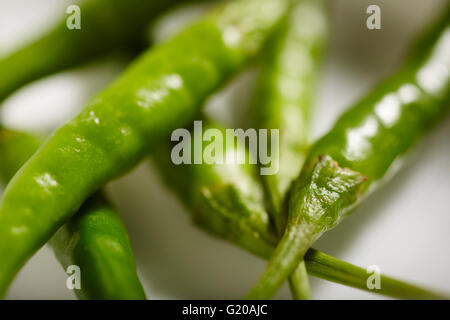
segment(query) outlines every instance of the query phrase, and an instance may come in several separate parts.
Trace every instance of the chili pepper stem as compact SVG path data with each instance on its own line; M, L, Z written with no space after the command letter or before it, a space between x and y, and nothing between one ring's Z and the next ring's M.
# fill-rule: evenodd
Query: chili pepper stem
M309 232L304 233L305 237L298 237L299 231L297 228L289 228L279 243L269 263L265 272L262 276L260 280L247 296L247 299L254 300L261 300L273 296L278 288L282 285L285 279L280 277L280 269L289 270L283 274L290 274L302 259L312 243L308 240L309 236ZM292 250L292 248L296 248L296 250Z
M318 251L314 249L310 249L305 256L306 263L309 274L320 277L320 278L374 293L380 294L402 299L450 299L448 295L427 290L380 274L381 289L370 290L367 285L367 281L368 275L366 270L346 262L340 260Z
M317 160L304 168L300 177L293 186L292 193L289 203L289 218L286 230L273 255L264 274L248 296L251 299L266 299L271 297L295 269L298 263L302 261L304 255L316 240L326 231L334 227L345 215L347 211L340 210L358 202L361 189L367 179L359 173L340 166L329 156L320 156Z
M311 300L312 296L309 281L308 274L305 262L301 261L298 265L294 272L290 275L289 280L289 284L292 295L295 300Z

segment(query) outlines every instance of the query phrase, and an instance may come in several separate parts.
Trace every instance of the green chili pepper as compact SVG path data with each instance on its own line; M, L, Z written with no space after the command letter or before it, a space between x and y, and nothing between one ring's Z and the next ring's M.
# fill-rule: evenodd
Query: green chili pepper
M19 269L81 205L86 198L107 182L134 167L145 155L151 147L155 148L170 132L194 117L202 101L242 67L252 57L256 55L267 37L286 14L291 4L289 0L243 0L228 2L197 23L188 28L170 40L145 53L113 84L95 98L81 114L56 131L12 180L4 192L0 207L0 293L2 295Z
M279 169L277 174L261 176L263 181L270 208L270 212L280 238L285 228L287 213L283 209L282 204L288 189L292 182L297 176L306 158L308 145L308 128L309 112L321 58L327 36L327 8L324 0L304 0L298 2L290 16L277 34L275 39L268 49L268 55L265 59L256 101L253 108L258 128L275 129L279 130L280 138L277 156L273 157L273 162L272 166ZM300 263L298 267L291 277L289 282L294 296L299 299L310 299L308 280L304 263Z
M116 212L99 191L87 200L76 214L64 225L57 232L50 241L56 256L64 269L71 265L79 265L81 272L81 290L74 291L80 299L111 300L139 300L146 299L145 293L136 272L135 259L125 226Z
M252 252L263 256L272 250L270 244L277 242L276 234L269 221L269 217L264 207L263 192L262 188L254 176L255 165L249 164L249 160L240 165L237 161L222 164L218 163L186 164L175 165L171 158L174 151L169 150L169 145L164 145L153 157L158 167L158 171L170 187L176 192L193 216L193 220L203 228L244 248L251 248ZM222 152L225 159L236 159L232 155L245 154L248 160L249 155L243 145L238 141L233 145L226 143ZM210 144L202 142L202 136L193 136L194 143L184 141L179 143L187 143L184 148L189 149L194 149L194 145L202 143L202 153L203 155ZM203 122L202 130L215 130L217 134L225 136L225 129ZM192 150L191 155L196 151Z
M145 40L145 28L148 23L166 9L173 5L183 1L177 0L152 1L140 0L90 0L80 5L81 29L68 30L65 19L52 30L36 41L0 60L0 102L17 89L30 82L50 74L72 67L108 53L114 50L140 46Z
M73 265L80 267L81 275L81 289L74 290L78 297L82 299L145 299L145 294L136 272L134 257L125 227L117 214L107 202L101 193L97 193L88 200L83 206L53 237L50 242L58 259L66 271L68 266ZM1 180L5 185L13 175L20 167L38 148L40 144L39 140L30 135L0 128L0 174Z
M38 148L40 144L39 139L31 135L10 130L0 127L0 181L6 185L21 167L32 155Z
M280 130L279 156L273 159L278 163L274 166L279 169L278 174L262 176L270 203L271 214L275 215L274 220L277 230L284 230L286 221L281 208L283 200L291 183L297 176L307 155L308 143L308 127L310 107L312 103L315 84L328 29L327 25L326 6L324 0L301 0L295 7L287 20L268 47L268 54L265 59L253 109L257 128L276 129Z
M341 116L333 128L313 146L303 171L291 190L288 224L284 235L269 263L267 270L248 296L252 299L262 299L271 297L282 284L314 242L325 232L339 223L360 201L363 195L374 189L379 182L389 176L392 170L398 169L401 159L414 143L449 109L450 103L450 9L444 18L422 42L406 66Z
M263 206L263 191L256 177L255 165L241 164L235 162L224 164L185 164L175 165L172 160L169 145L165 145L154 155L153 159L163 180L178 196L191 214L194 221L203 229L211 234L227 240L254 254L265 259L269 259L273 253L278 241L276 233ZM414 298L418 299L443 298L443 296L385 276L381 276L382 290L371 291L367 286L367 280L368 276L366 270L327 255L311 248L305 257L306 267L311 274L317 277L371 292L402 298ZM248 153L238 139L235 145L226 144L223 154ZM219 134L225 132L223 128L206 123L203 127L207 129L215 128ZM201 143L202 138L194 135L195 143ZM203 152L211 144L203 142L202 146ZM303 279L295 279L300 286L304 283ZM186 144L185 149L193 148L192 144Z

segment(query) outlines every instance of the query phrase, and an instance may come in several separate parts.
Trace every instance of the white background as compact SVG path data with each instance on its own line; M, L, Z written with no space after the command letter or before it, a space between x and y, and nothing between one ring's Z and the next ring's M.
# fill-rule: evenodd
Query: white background
M416 148L405 167L392 181L374 194L349 218L334 230L325 235L314 247L359 266L378 265L383 273L450 293L450 258L449 254L450 200L450 118L446 117L440 126L424 139ZM188 215L178 201L159 180L147 160L139 168L108 186L110 197L121 213L128 228L135 253L139 273L150 299L242 298L264 270L265 262L227 243L211 237L192 225ZM332 0L332 35L318 94L313 125L314 139L327 131L338 115L402 62L407 45L439 12L446 0L400 0L392 1ZM123 66L110 58L97 64L57 75L28 86L6 101L1 115L4 123L12 127L37 131L47 130L76 113L90 96L107 84ZM0 55L5 54L35 37L64 15L65 9L70 2L58 0L0 0ZM66 276L49 248L44 247L29 262L16 278L7 297L11 299L73 299L75 295L65 287ZM232 118L247 103L253 75L246 72L227 94L213 100L210 112ZM379 296L312 278L313 297L320 299L375 299ZM369 4L380 4L382 11L382 30L370 31L365 28L366 9ZM286 285L276 297L290 299ZM233 101L233 113L225 108Z

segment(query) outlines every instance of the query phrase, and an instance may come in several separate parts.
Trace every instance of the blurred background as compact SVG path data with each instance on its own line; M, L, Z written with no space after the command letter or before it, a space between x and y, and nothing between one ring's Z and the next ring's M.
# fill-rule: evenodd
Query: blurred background
M314 247L329 254L363 267L376 264L383 273L421 285L450 293L450 257L448 248L450 219L450 144L450 118L446 118L413 152L405 168L380 190L370 196L354 214L334 230L325 235ZM129 232L135 253L140 276L150 299L234 299L243 297L264 270L266 263L234 246L203 232L193 225L187 212L161 182L149 161L144 161L136 170L108 185L109 196L121 213ZM314 140L328 130L338 115L402 63L409 44L439 13L448 0L385 0L331 0L331 37L321 77L313 119L312 131ZM77 113L91 96L108 84L125 66L126 59L115 56L29 84L5 101L0 114L3 123L9 127L41 133L46 133ZM0 57L33 39L64 17L67 6L78 1L52 0L0 0ZM66 275L49 248L44 247L29 262L17 277L8 294L8 299L75 299L74 294L65 287ZM246 70L225 89L210 99L207 106L208 113L230 125L237 125L251 97L256 70ZM311 277L313 296L318 299L378 299L383 297ZM160 22L153 33L156 39L164 39L205 9L197 5L178 9ZM366 8L374 3L381 7L381 30L367 30L366 25ZM290 299L290 294L286 286L276 295L277 299Z

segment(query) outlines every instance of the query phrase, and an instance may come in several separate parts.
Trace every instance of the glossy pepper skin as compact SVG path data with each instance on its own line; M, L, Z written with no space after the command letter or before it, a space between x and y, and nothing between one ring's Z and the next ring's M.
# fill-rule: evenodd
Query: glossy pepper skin
M139 47L144 40L144 30L149 23L166 9L183 1L177 0L158 0L154 1L140 0L89 0L80 5L81 19L81 29L69 30L65 23L69 15L53 29L34 42L0 59L0 102L17 89L30 82L51 74L77 65L119 49L126 49L130 47Z
M342 115L331 130L313 145L302 173L293 186L289 203L289 220L285 233L261 279L247 297L253 299L263 299L271 297L302 258L308 249L322 234L336 225L361 201L362 197L375 187L382 180L390 176L393 170L398 169L402 157L423 134L448 111L450 104L450 9L443 18L419 44L414 54L404 68L384 82L352 108Z
M94 196L87 200L80 209L64 226L60 228L50 241L52 248L65 271L69 265L76 265L80 267L81 275L81 289L74 291L80 299L134 300L146 298L145 294L136 272L134 257L125 227L117 214L101 193L97 192ZM40 144L40 140L28 134L0 128L0 175L2 183L6 184L13 175L29 158L38 148Z
M203 229L213 235L231 242L248 251L264 259L270 259L277 245L278 238L263 204L263 190L257 178L255 165L241 164L235 162L226 164L185 164L175 165L171 159L171 149L168 144L154 154L153 159L159 173L166 184L182 201L186 208L191 214L194 221ZM305 258L305 262L308 272L317 277L364 290L370 291L367 286L367 271L363 269L325 254L314 249L309 249ZM382 275L382 290L376 290L377 293L395 297L417 299L444 298L438 294ZM224 155L232 152L247 152L242 144L238 142L235 146L225 145ZM215 128L223 133L224 129L206 121L205 129ZM208 146L209 142L203 142L203 152Z
M47 241L56 230L75 213L87 197L108 181L126 172L137 164L147 152L167 137L171 131L193 119L202 101L242 67L258 52L265 40L287 12L291 4L288 0L243 0L228 2L170 40L146 52L132 64L130 68L107 89L94 98L83 112L54 133L12 180L6 189L0 204L0 297L4 292L16 273L32 254Z
M268 201L270 214L280 238L284 231L287 218L287 211L283 207L283 202L290 185L297 176L304 163L309 145L308 136L309 115L315 89L316 82L328 32L327 1L321 0L300 0L277 32L273 41L269 43L262 70L253 110L256 126L260 128L279 130L278 156L272 158L279 163L275 165L278 170L277 174L261 176ZM301 262L289 281L295 299L310 299L308 280L304 263Z

